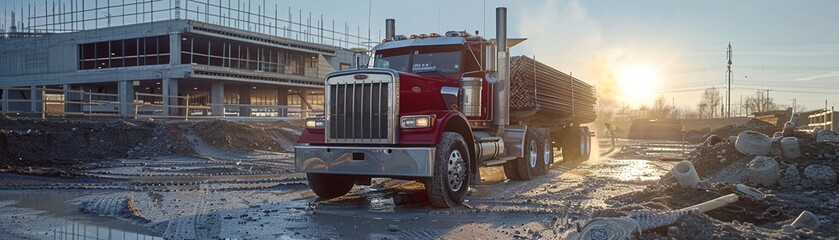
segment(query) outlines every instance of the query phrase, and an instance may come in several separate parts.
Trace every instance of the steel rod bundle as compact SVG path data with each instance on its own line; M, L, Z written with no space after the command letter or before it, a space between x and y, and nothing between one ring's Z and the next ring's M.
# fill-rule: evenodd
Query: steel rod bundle
M572 117L575 121L583 123L595 121L596 115L594 107L596 100L592 86L567 74L525 56L516 56L511 58L511 93L510 106L511 110L528 110L537 109L559 117Z

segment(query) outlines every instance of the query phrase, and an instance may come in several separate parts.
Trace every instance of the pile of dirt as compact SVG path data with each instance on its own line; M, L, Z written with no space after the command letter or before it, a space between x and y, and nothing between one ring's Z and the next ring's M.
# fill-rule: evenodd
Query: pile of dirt
M744 124L732 124L716 129L704 128L700 130L692 130L685 133L685 141L692 143L699 143L705 140L709 135L717 135L726 138L730 136L737 136L741 131L750 130L760 132L772 137L775 132L781 131L781 128L770 123L753 118Z
M827 142L816 142L813 134L799 130L793 134L799 141L802 156L796 159L784 159L778 139L774 139L769 153L764 156L773 158L778 163L781 177L778 183L772 186L758 186L748 178L749 162L756 158L740 153L735 147L735 142L729 141L728 136L737 134L741 131L749 130L772 134L777 130L774 126L758 121L751 121L741 126L732 125L711 131L719 136L710 138L701 144L688 155L687 159L692 162L702 180L698 189L688 189L680 186L671 172L662 177L660 182L645 189L608 199L617 206L663 205L667 210L683 208L732 193L739 195L739 200L725 207L708 212L704 215L685 218L674 224L647 232L642 238L652 239L665 238L697 238L701 239L716 238L758 239L773 238L827 238L839 236L839 229L831 226L839 225L839 186L836 181L836 173L839 169L839 144ZM817 214L822 226L815 229L798 229L793 232L782 232L782 226L790 223L805 210ZM736 185L741 183L755 188L770 196L760 199L748 196L736 189Z
M198 122L135 120L130 121L122 120L54 119L41 120L0 118L0 172L9 171L38 174L61 175L70 175L77 170L93 167L97 163L116 158L145 158L166 155L189 155L202 154L195 151L195 142L190 141L190 136L198 136L206 143L219 150L288 152L304 127L301 121L266 121L255 123L245 121L237 122L218 120Z
M266 151L272 151L283 150L283 148L278 142L274 140L270 133L258 128L252 126L225 120L213 120L211 121L198 122L191 126L192 130L205 142L215 147L222 149L229 149L245 151L253 151L257 150Z
M129 122L121 120L113 121L67 120L14 120L6 119L0 121L0 166L47 167L73 165L85 162L96 162L115 157L125 157L131 148L151 136L155 124L145 124L141 122Z
M737 136L740 132L748 130L755 131L765 134L772 137L774 133L782 130L781 128L772 124L756 119L752 119L744 124L734 124L712 130L710 134L717 135L726 138L730 136Z

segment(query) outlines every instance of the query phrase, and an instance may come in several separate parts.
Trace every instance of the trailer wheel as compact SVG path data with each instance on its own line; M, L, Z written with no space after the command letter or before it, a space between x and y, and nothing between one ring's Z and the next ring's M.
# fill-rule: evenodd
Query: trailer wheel
M583 151L581 155L582 161L586 161L590 159L592 148L592 141L590 129L587 127L582 127L581 130L581 139L583 146L581 149Z
M354 177L349 175L329 174L307 173L307 177L310 187L314 193L320 197L329 199L342 196L348 193L354 185Z
M437 147L436 152L434 168L434 176L424 181L429 198L433 207L450 208L461 204L467 193L470 181L469 154L465 140L460 134L452 132L444 132L441 141Z
M572 127L563 131L563 140L562 153L564 161L569 162L580 162L584 160L582 154L585 150L584 141L581 128Z
M552 140L549 129L540 129L539 139L540 143L540 153L541 153L539 165L538 167L539 175L546 175L550 170L551 166L553 162L553 147Z

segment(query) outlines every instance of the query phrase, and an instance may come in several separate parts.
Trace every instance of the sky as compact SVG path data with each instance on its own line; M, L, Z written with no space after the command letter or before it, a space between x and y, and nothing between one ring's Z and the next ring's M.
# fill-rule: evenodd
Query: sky
M340 25L346 23L363 36L369 34L374 41L382 39L385 18L396 18L397 34L440 33L450 30L478 31L489 38L494 37L495 7L508 7L508 37L523 37L529 39L511 50L513 55L526 55L595 85L602 98L631 106L650 105L655 98L663 97L680 108L697 106L702 89L726 87L726 48L730 42L733 52L732 105L736 109L741 97L751 96L760 90L768 94L781 104L791 104L793 100L809 109L823 108L827 99L830 106L839 103L839 27L835 15L839 10L839 1L725 1L717 0L695 1L635 1L469 0L434 0L420 1L386 0L292 0L288 1L264 0L269 13L276 4L280 9L280 17L285 18L290 7L296 20L302 11L305 22L310 12L316 18L323 14L327 23L333 19ZM649 69L658 76L654 92L639 95L625 92L620 82L626 79L624 72L640 66ZM43 5L43 1L3 0L3 13L31 2ZM250 2L259 6L264 1L256 0ZM115 2L137 0L109 0ZM98 0L102 5L108 0Z

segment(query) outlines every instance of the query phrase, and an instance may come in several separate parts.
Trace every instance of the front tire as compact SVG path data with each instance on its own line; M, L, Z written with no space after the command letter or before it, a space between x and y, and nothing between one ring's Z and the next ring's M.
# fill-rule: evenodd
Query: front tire
M469 153L466 142L460 134L452 132L444 132L436 150L434 169L434 176L425 181L426 188L432 207L449 208L460 205L464 199L468 190L470 183L471 173L470 175Z
M349 175L329 174L307 173L307 178L310 187L315 194L322 198L330 199L346 195L351 190L354 185L355 178Z

